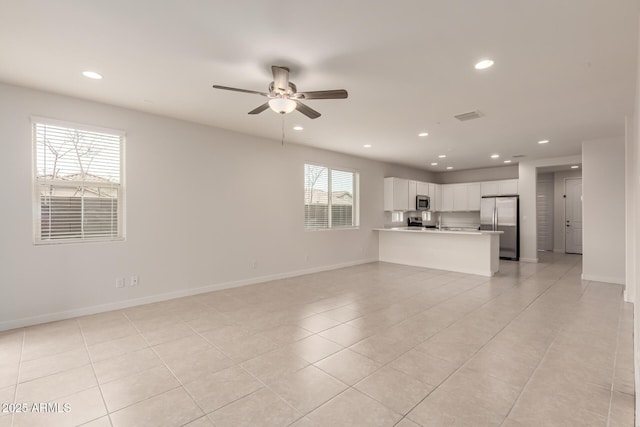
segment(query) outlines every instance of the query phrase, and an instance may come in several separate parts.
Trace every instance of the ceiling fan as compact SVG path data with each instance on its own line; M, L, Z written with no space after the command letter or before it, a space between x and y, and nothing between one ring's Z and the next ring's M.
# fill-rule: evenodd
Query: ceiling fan
M345 89L304 92L297 92L296 85L289 80L289 68L278 66L272 66L273 79L268 88L268 92L262 92L216 85L212 88L260 95L269 98L267 102L252 110L247 114L258 114L269 108L278 113L283 114L287 114L295 110L297 110L311 119L315 119L321 116L319 112L302 103L301 100L327 99L343 99L348 97L348 93Z

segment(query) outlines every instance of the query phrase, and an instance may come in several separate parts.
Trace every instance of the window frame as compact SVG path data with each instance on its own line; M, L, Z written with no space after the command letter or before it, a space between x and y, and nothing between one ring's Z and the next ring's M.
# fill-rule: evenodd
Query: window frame
M32 241L35 246L39 246L76 244L117 242L126 240L126 205L125 164L126 132L121 130L38 116L30 116L32 163L32 214L33 218ZM117 187L118 200L117 213L117 223L118 227L116 236L96 237L86 237L51 239L42 240L42 217L40 191L43 181L38 181L38 160L36 127L37 124L62 127L82 131L107 134L120 137L120 147L119 166L120 178ZM78 187L77 183L69 182L68 183L51 180L52 185L61 186Z
M360 200L359 196L360 190L360 173L358 169L343 167L333 167L323 163L308 161L304 161L302 170L303 174L303 205L303 227L306 232L341 230L351 230L360 228ZM329 196L332 193L332 171L337 171L351 173L353 174L353 225L349 226L340 226L334 227L332 224L332 205L331 201L332 197L328 196L328 226L323 228L317 227L307 227L304 218L304 210L306 199L305 188L305 169L307 165L312 166L327 168L328 172L327 181L328 191Z

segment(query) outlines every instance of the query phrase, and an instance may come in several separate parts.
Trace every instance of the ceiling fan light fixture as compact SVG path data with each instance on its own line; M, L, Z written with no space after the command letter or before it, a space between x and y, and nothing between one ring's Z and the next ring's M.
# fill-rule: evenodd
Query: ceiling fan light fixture
M475 64L475 69L480 70L486 69L491 67L494 63L494 61L490 59L484 59Z
M297 103L291 99L285 98L273 98L268 101L269 107L274 111L280 114L287 114L292 112L296 109Z

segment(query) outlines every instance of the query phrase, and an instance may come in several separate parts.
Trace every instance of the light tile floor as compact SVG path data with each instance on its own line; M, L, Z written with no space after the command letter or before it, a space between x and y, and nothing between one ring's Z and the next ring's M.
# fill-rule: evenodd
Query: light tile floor
M632 426L634 422L634 388L632 342L633 307L623 302L621 286L580 280L581 257L544 253L539 264L502 262L500 274L491 278L381 263L375 263L201 295L0 333L0 402L21 404L48 403L68 404L70 412L0 413L0 427L11 426L270 426L581 426Z

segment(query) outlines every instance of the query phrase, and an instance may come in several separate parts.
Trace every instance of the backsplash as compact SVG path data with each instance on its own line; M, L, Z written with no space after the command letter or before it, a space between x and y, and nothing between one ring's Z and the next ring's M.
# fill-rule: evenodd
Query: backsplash
M442 220L442 226L449 227L470 227L474 228L479 227L480 223L480 211L473 211L471 212L444 212L440 213Z
M410 211L406 212L384 212L384 227L386 228L408 226L407 219L409 217L421 217L424 225L431 225L435 226L437 222L438 216L438 212L424 211ZM398 221L394 221L394 216L398 214L402 214L402 220Z

